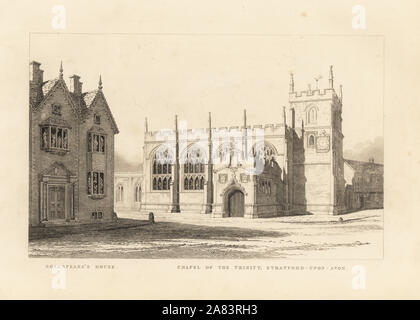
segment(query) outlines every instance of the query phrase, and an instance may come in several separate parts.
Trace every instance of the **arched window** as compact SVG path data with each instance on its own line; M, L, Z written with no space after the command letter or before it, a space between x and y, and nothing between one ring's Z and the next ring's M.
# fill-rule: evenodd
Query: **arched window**
M124 189L122 185L120 183L117 187L117 193L116 197L117 202L123 202L124 200Z
M313 124L317 122L317 111L315 107L313 107L309 109L307 115L307 123L309 124Z
M152 166L152 190L157 190L168 191L170 188L170 184L169 182L171 177L172 169L173 157L173 153L166 147L159 147L155 153L153 157Z
M188 151L185 156L184 163L184 167L183 165L184 171L183 173L184 177L184 190L203 190L205 185L200 183L202 178L204 182L205 162L206 162L205 155L198 146L192 146Z
M312 133L310 136L309 134L308 141L308 147L312 148L315 147L315 137Z
M140 185L136 185L135 190L135 202L141 202L141 189Z
M251 151L251 155L254 159L254 166L258 165L257 164L257 160L259 162L263 162L264 166L266 164L273 164L273 161L275 161L275 157L276 153L275 149L269 144L267 143L258 143L253 146L253 147Z

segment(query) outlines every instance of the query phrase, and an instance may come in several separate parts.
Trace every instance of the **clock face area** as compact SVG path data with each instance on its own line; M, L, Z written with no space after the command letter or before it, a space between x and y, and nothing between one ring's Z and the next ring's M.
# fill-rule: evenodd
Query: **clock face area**
M320 152L328 152L330 148L330 137L326 135L327 136L319 136L317 139L317 151Z

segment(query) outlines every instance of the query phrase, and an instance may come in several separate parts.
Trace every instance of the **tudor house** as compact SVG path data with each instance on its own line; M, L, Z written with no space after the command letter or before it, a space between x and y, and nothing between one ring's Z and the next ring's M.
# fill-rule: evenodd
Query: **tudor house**
M33 61L30 65L30 74L29 115L30 119L29 144L30 157L29 218L29 225L34 226L52 223L64 223L74 221L95 222L112 219L114 210L114 135L118 133L118 129L102 90L102 82L100 77L98 89L83 93L79 75L71 75L68 87L63 77L63 69L61 65L58 77L52 80L44 81L40 63Z

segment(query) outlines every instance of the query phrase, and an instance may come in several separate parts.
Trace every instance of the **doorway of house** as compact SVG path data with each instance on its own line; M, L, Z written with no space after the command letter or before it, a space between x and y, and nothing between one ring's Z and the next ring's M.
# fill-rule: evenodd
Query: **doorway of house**
M49 186L48 189L48 210L48 220L64 220L65 218L65 187L63 186Z
M229 217L243 217L244 215L244 194L239 190L234 190L228 197L228 207L227 205L228 213Z

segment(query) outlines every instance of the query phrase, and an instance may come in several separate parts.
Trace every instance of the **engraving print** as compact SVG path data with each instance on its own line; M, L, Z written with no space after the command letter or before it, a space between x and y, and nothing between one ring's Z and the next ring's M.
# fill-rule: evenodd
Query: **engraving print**
M29 170L29 257L172 259L186 258L209 259L307 259L343 259L358 258L381 259L383 252L383 228L384 180L382 122L382 48L380 40L346 37L287 37L187 36L97 35L57 36L38 34L32 36L29 87L30 139ZM92 61L82 61L77 50L90 50ZM345 54L349 47L365 49L352 56ZM324 46L324 51L310 51L316 41ZM58 49L53 56L49 50L53 47ZM119 48L109 46L113 40Z

